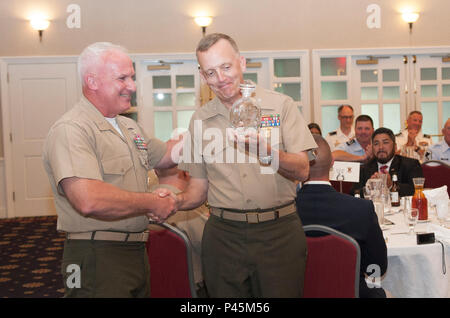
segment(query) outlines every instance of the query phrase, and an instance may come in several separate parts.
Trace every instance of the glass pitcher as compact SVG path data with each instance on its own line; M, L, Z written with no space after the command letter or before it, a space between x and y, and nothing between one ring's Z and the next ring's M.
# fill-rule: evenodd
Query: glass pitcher
M415 192L412 198L412 200L411 204L412 208L417 208L419 211L419 215L418 220L421 221L428 220L428 213L427 200L423 192L425 178L413 178L414 188L415 186Z
M369 179L366 184L370 190L371 195L371 199L374 205L375 211L376 212L379 224L381 227L384 223L384 202L382 193L383 189L383 180L379 178L375 178L373 179Z

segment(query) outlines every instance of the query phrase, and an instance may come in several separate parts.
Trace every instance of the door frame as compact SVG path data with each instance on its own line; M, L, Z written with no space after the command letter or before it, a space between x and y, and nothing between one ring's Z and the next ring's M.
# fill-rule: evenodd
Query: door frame
M0 58L0 85L1 97L3 128L4 162L5 176L6 214L6 218L12 218L16 216L13 196L14 188L13 163L13 152L12 141L10 136L12 132L11 111L11 106L9 93L8 68L9 65L18 64L43 64L66 63L77 63L78 56L47 56L45 57L8 57ZM81 95L81 86L79 81L77 81L77 89L78 95Z

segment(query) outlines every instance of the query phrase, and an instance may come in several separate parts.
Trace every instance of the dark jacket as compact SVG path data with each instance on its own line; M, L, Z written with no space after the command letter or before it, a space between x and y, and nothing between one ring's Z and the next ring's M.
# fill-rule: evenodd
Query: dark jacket
M297 209L303 225L318 224L328 226L349 235L357 241L360 247L361 253L360 294L360 298L377 297L385 297L384 291L380 288L369 288L365 282L364 278L364 274L370 264L376 264L380 266L381 276L387 271L387 250L383 235L379 225L372 201L356 198L346 194L339 193L332 187L328 185L322 185L306 184L298 191L296 201ZM369 276L372 272L367 273Z
M393 160L390 165L389 174L392 176L394 172L397 174L398 181L400 189L398 194L401 196L410 196L414 194L414 189L413 178L419 177L423 177L422 167L418 160L405 157L399 155L395 155ZM367 181L374 173L378 171L378 166L376 158L374 158L366 164L361 166L360 171L360 182L354 185L350 194L354 193L355 189L359 189L361 197L363 197L363 193L362 189L365 185Z

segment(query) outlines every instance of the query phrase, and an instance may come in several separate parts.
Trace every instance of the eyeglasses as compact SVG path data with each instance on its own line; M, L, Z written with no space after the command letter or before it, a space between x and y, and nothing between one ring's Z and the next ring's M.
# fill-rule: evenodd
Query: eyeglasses
M342 115L338 116L342 119L346 120L349 119L353 119L354 117L354 115L350 116L340 116Z

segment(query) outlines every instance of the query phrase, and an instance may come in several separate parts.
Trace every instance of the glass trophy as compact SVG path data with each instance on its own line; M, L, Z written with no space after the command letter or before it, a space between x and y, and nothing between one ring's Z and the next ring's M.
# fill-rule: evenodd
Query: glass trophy
M251 131L255 133L260 133L261 119L261 109L256 99L251 97L257 86L252 82L247 80L242 84L240 84L240 88L242 97L233 104L230 113L230 121L237 134L244 137ZM259 154L259 161L263 164L270 164L273 155L263 155ZM268 138L267 132L264 137ZM266 150L263 154L267 154L267 147Z
M255 133L259 132L261 113L261 111L256 99L251 96L256 88L256 85L250 81L246 81L242 84L240 84L240 88L242 97L233 104L231 109L230 116L230 120L233 127L238 134L244 134L249 129L254 129Z

